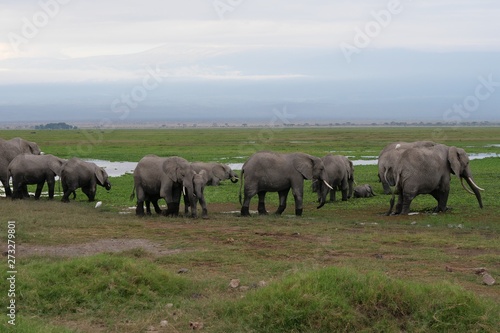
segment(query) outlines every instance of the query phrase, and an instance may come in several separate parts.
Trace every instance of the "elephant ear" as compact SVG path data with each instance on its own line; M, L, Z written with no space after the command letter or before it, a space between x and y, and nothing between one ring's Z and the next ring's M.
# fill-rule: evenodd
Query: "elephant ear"
M29 151L32 153L30 154L39 155L41 154L41 151L37 144L33 142L28 142Z
M313 167L314 163L311 157L299 155L299 157L295 158L293 161L294 168L300 173L301 173L304 178L309 180L313 178Z
M61 175L62 167L65 161L55 158L49 162L49 169L53 172L58 176L60 176Z
M105 170L101 167L96 167L95 170L95 174L96 178L100 184L104 186L106 178L107 178L107 174Z
M212 172L213 176L212 181L212 185L218 185L222 179L223 180L224 180L228 178L229 174L226 170L224 165L220 164L218 164L213 167Z
M454 146L450 146L448 152L448 159L452 173L458 177L460 177L461 171L464 168L468 161L468 158L464 150L458 148Z

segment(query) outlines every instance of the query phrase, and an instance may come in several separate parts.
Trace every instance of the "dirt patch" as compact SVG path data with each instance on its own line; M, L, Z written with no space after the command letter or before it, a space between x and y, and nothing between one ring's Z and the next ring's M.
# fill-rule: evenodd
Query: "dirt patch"
M16 247L16 254L21 257L38 256L49 256L70 257L87 256L105 252L110 253L114 253L136 249L141 249L155 256L160 256L178 253L182 250L165 249L161 244L144 239L103 239L92 242L77 244L50 246L23 244L18 244Z

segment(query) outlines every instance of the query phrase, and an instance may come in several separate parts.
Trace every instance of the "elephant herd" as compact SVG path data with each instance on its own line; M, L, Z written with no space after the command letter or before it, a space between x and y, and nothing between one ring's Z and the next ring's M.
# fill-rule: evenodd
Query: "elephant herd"
M322 208L327 201L335 201L335 191L340 191L344 201L351 197L369 197L375 195L369 183L355 187L353 162L344 156L329 154L321 158L300 152L286 154L268 151L262 151L251 155L242 167L239 198L241 206L241 216L250 216L250 199L258 195L258 214L266 214L265 197L267 192L278 192L279 204L275 214L281 215L286 207L288 195L291 189L295 204L295 215L301 216L303 212L304 179L312 180L312 189L318 196L318 208ZM378 176L386 194L392 194L388 216L393 212L396 193L399 197L393 214L408 214L411 202L418 194L431 194L437 201L436 212L446 211L452 173L459 178L464 189L473 194L482 209L481 188L474 182L469 165L469 158L463 149L429 141L391 143L382 150L378 158ZM238 175L227 165L218 163L190 162L180 156L162 157L148 154L139 161L133 173L134 183L131 198L137 198L136 215L151 214L151 203L156 213L171 216L179 215L181 199L184 199L184 214L197 218L197 203L201 205L203 219L208 216L204 192L205 186L218 185L221 181L230 179L234 183L239 181ZM72 193L74 199L76 189L81 188L91 202L95 199L96 185L112 189L106 171L95 164L75 157L67 160L48 154L42 154L37 144L18 138L8 140L0 139L0 179L5 189L6 196L14 198L28 198L27 184L36 184L35 200L40 197L43 186L47 181L49 200L54 197L55 176L60 176L63 191L62 202L68 202ZM157 202L161 199L165 200L167 208L162 210ZM12 176L13 191L8 183ZM465 187L463 180L467 182L469 188Z
M63 190L62 202L69 202L69 197L72 193L74 199L76 196L76 189L81 188L91 202L94 200L96 192L96 185L104 186L108 191L111 187L106 171L95 164L91 162L87 162L75 157L68 160L62 159L50 154L43 154L37 144L20 138L16 138L8 140L0 139L0 180L4 187L5 195L14 199L28 198L29 194L27 189L27 185L36 184L35 199L39 199L45 182L47 182L49 199L53 199L54 195L55 179L56 175L60 177ZM12 176L12 181L13 189L10 188L9 180Z

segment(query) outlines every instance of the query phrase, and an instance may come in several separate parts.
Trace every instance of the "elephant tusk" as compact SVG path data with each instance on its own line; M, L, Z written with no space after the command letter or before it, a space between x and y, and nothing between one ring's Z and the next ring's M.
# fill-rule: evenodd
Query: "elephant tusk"
M185 197L186 193L186 189L184 185L183 187L183 194Z
M333 187L329 184L328 183L326 180L323 180L323 181L327 187L331 190L333 190Z
M468 177L468 178L470 181L478 190L483 191L484 191L484 189L480 187L473 181L471 177Z
M463 183L463 178L460 178L461 184L464 189L465 190L469 193L474 194L475 194L475 193L471 191L471 190L466 187L465 186Z

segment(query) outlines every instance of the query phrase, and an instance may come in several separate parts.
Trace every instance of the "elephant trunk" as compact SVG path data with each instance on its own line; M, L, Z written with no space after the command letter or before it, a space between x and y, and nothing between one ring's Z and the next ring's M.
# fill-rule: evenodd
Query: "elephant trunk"
M483 208L482 200L481 196L480 191L481 188L479 187L474 183L470 177L465 178L465 179L469 186L472 190L475 195L478 202L480 208ZM463 179L462 177L461 179Z
M239 179L236 175L235 175L230 178L230 179L232 183L237 183Z
M327 181L323 180L321 183L321 181L317 181L316 183L317 187L318 199L319 204L316 209L322 208L325 204L326 202L326 198L330 190L334 189L329 185Z
M318 207L317 205L317 209L318 209L322 208L325 204L326 200L323 198L321 198Z

